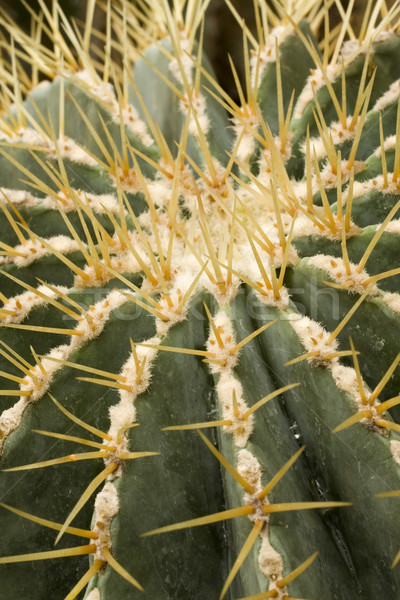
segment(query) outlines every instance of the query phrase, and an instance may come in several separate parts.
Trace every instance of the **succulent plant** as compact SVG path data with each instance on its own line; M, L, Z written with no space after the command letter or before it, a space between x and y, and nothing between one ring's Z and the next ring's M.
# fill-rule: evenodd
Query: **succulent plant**
M29 36L3 16L0 137L0 356L1 528L0 545L1 599L172 600L397 599L400 582L400 526L395 497L400 495L400 266L400 191L400 3L369 2L358 30L352 24L353 0L346 9L336 0L342 22L331 27L327 1L274 2L274 11L262 0L254 0L256 31L248 29L230 1L225 0L239 23L236 35L243 38L245 81L241 82L232 63L239 101L232 99L216 81L202 47L207 0L143 0L137 3L88 0L86 24L81 29L67 20L56 0L50 9L39 0ZM94 27L95 10L105 11L105 33Z

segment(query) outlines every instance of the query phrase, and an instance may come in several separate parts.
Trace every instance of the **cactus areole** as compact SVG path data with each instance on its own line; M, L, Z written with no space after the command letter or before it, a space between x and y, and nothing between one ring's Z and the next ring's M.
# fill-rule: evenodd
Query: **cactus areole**
M37 0L29 35L4 16L0 98L0 600L264 600L397 600L400 586L400 264L400 4L369 3L359 28L352 24L353 1L346 10L337 0L342 22L331 25L326 2L301 0L276 2L274 11L262 0L254 1L256 28L250 32L229 1L244 48L244 75L242 83L232 62L238 100L232 99L217 82L203 50L207 0L142 1L87 2L87 19L81 27L69 22L58 4ZM105 32L95 29L95 11L104 11Z

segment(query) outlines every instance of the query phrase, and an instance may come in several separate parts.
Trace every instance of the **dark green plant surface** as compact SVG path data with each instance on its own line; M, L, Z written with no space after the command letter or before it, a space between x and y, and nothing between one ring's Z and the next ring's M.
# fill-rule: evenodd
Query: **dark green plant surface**
M238 91L240 106L218 85L202 49L204 2L195 0L173 6L148 0L141 7L122 1L107 7L88 1L86 28L79 35L57 5L32 20L32 39L6 20L4 26L15 42L3 60L2 113L0 123L0 451L0 599L171 600L297 600L397 599L399 586L400 524L396 511L400 487L400 354L399 235L400 119L400 40L396 30L399 6L367 12L356 41L349 8L342 27L328 29L323 3L296 2L272 12L261 1L255 10L256 34L239 22L245 42L245 86ZM96 31L94 11L105 10L106 34ZM55 43L51 52L41 41L43 34ZM329 44L315 40L322 26ZM32 64L32 81L22 70L25 63ZM93 39L101 40L103 50L93 52Z

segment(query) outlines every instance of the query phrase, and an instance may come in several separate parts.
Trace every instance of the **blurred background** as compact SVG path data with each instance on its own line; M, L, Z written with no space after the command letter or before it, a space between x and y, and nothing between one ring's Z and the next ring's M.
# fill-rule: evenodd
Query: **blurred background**
M236 100L237 94L227 55L231 55L242 80L244 71L242 41L241 32L231 12L223 0L211 0L207 13L205 24L205 50L214 68L217 78L224 88ZM23 0L0 0L0 10L4 12L26 31L30 31L30 13L24 4ZM75 19L77 23L84 23L86 11L86 0L59 0L59 4L69 19ZM232 4L244 19L250 30L255 31L253 0L231 0ZM368 0L354 0L352 25L355 31L361 24ZM95 12L94 25L99 31L105 32L106 27L104 11L100 8L101 0ZM342 21L336 4L339 0L331 0L332 6L330 10L330 19L331 27ZM38 5L35 0L31 0L29 3L33 10L38 10ZM350 0L341 0L344 10L348 5ZM43 0L47 6L51 8L52 0ZM394 0L386 0L386 4L389 8L393 4ZM373 6L376 1L372 0Z

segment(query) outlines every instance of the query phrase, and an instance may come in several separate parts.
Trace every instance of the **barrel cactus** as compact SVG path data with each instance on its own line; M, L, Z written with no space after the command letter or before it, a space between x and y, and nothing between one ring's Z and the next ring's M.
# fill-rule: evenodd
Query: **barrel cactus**
M262 0L254 0L255 28L251 32L228 0L244 46L244 82L232 63L239 101L230 97L216 81L202 46L207 0L109 2L88 1L86 24L80 28L67 20L58 4L38 0L29 36L4 16L0 137L0 355L1 401L0 544L1 599L172 600L397 599L400 585L400 520L397 515L400 488L400 266L400 220L400 38L397 32L400 6L369 2L358 30L352 24L353 0L346 9L337 1L341 23L330 24L327 2L274 2L274 11ZM94 11L105 11L105 32L96 30Z

